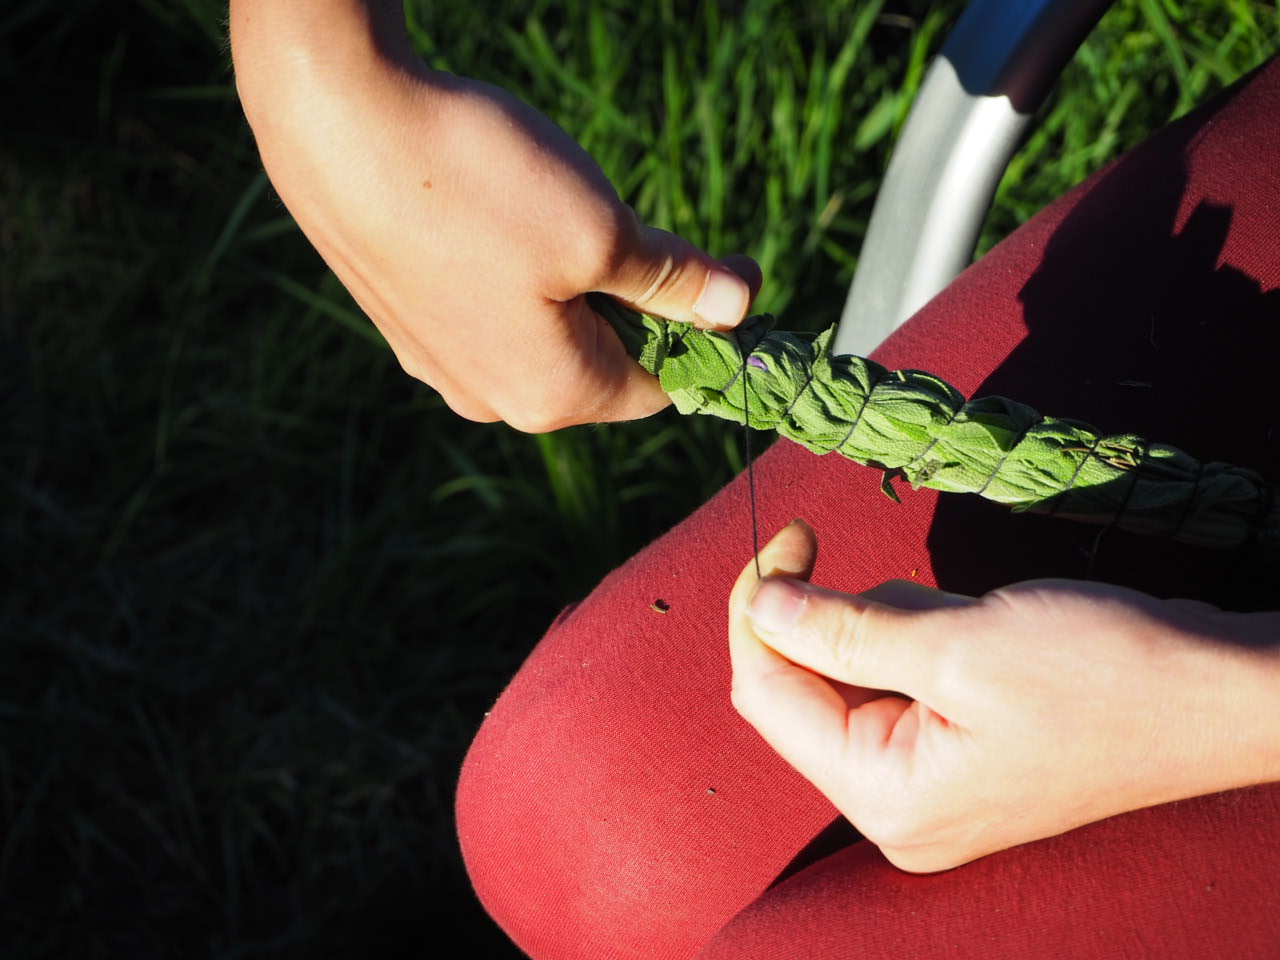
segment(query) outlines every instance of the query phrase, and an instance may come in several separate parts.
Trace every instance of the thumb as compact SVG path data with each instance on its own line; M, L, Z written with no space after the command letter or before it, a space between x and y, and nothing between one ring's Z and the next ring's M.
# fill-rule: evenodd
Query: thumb
M641 224L628 235L611 266L611 271L599 284L598 291L612 295L634 309L671 320L688 322L704 328L731 329L742 320L759 285L759 267L746 256L734 256L732 267L716 260L687 241L669 232Z
M859 687L892 690L917 698L923 690L931 689L928 674L932 659L927 648L929 637L935 634L930 612L944 608L972 604L973 600L915 584L892 582L861 595L830 591L802 581L770 576L761 582L747 605L746 616L759 639L788 660L834 680Z

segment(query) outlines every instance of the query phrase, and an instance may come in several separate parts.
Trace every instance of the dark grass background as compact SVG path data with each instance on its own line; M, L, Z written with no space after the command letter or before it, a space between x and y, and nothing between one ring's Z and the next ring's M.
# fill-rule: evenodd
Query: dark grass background
M471 957L517 956L474 904L452 836L451 791L471 731L551 617L617 563L692 509L740 466L735 437L720 425L664 415L642 423L532 437L456 419L428 389L408 379L297 230L264 179L231 82L220 0L10 0L0 10L0 733L0 957L431 957L460 935ZM717 252L751 251L766 269L762 308L783 313L786 326L815 328L837 317L889 144L958 3L917 0L781 0L414 3L406 4L416 44L432 64L506 85L555 118L593 152L641 215ZM1271 55L1280 37L1280 8L1259 0L1121 0L1077 58L1001 188L984 247L1119 151Z

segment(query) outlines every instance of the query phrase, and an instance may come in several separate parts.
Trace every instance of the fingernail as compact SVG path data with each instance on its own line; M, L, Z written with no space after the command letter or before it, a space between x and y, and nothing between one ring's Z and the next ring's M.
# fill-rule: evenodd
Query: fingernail
M694 309L695 315L709 327L716 329L731 329L739 322L746 307L745 283L735 276L724 272L713 270L709 274L706 286Z
M780 634L790 631L800 617L807 603L808 593L807 584L783 578L768 578L760 583L748 604L746 612L753 625L762 632Z

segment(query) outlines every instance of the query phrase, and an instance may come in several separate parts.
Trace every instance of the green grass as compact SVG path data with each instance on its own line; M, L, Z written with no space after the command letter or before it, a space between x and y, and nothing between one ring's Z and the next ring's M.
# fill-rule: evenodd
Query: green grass
M737 439L722 424L667 414L644 423L531 437L458 420L423 386L410 382L295 228L262 177L227 71L223 4L214 0L87 0L72 6L14 0L0 14L0 77L10 91L0 152L0 762L0 953L7 957L290 957L431 955L445 930L473 939L476 956L504 956L501 940L474 910L451 835L451 788L471 730L555 611L709 495L738 467ZM749 251L766 269L762 307L784 313L787 325L815 328L838 316L888 148L957 3L749 0L717 3L476 0L410 4L414 40L431 63L508 86L556 119L591 150L643 217L719 252ZM987 246L1062 190L1278 49L1280 7L1257 0L1121 0L1076 59L1001 188L983 243Z

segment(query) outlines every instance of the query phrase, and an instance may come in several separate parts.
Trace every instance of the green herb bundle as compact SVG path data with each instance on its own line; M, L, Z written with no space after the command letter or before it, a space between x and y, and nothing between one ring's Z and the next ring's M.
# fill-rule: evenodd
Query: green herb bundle
M682 413L703 413L743 423L748 409L752 428L771 429L819 454L834 453L884 471L883 489L896 499L889 481L899 475L915 487L976 494L1014 509L1115 526L1140 534L1162 536L1201 546L1232 547L1253 539L1268 546L1280 546L1280 518L1272 485L1255 471L1222 463L1202 463L1179 449L1126 434L1106 435L1087 423L1044 416L1025 405L998 396L969 400L940 378L915 370L890 371L871 360L829 353L834 327L817 336L776 331L769 315L751 317L732 333L709 332L636 313L605 297L593 296L592 306L611 323L632 355L654 375Z

